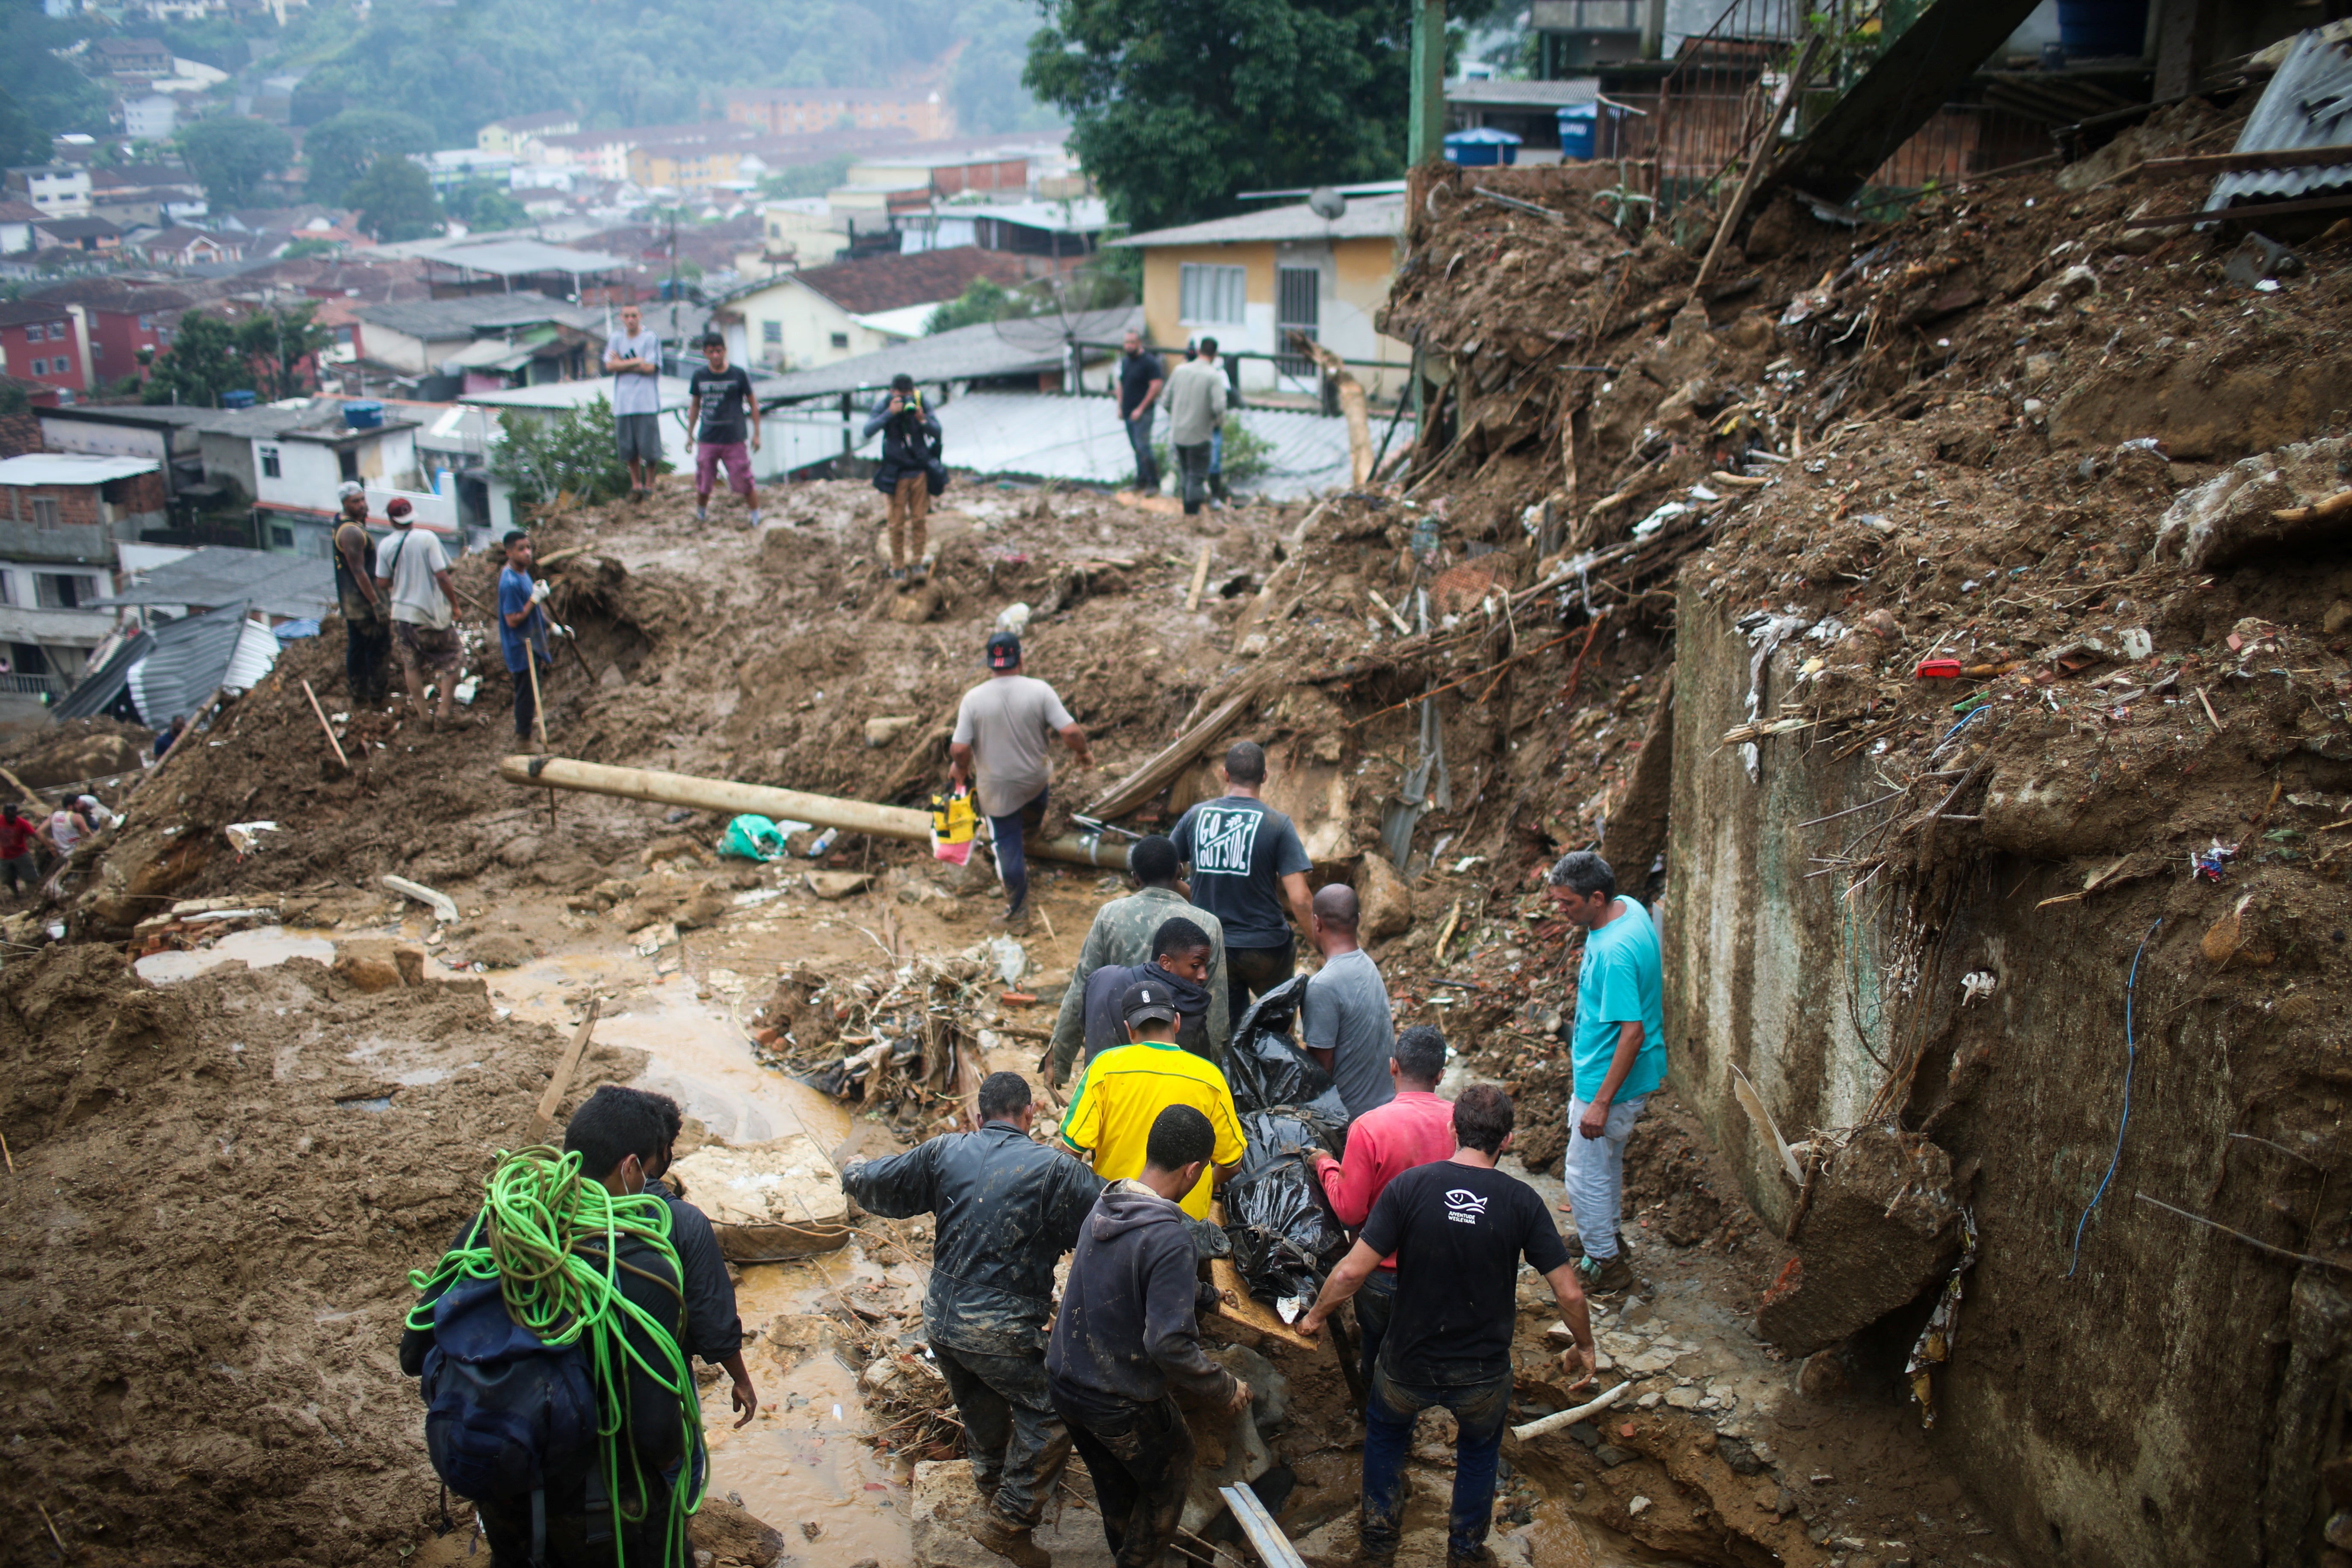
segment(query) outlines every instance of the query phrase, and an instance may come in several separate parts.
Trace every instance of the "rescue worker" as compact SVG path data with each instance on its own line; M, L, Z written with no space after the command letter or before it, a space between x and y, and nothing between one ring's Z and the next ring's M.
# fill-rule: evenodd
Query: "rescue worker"
M339 606L344 625L347 689L354 706L382 708L387 700L392 637L388 595L376 585L376 547L367 529L367 505L363 487L356 481L343 481L339 489L339 511L333 534L333 563Z
M1228 994L1224 977L1222 925L1214 915L1190 903L1180 878L1180 859L1171 840L1156 834L1139 840L1129 848L1129 868L1138 885L1137 892L1108 902L1097 910L1082 946L1063 996L1045 1068L1049 1084L1058 1088L1067 1079L1083 1042L1086 996L1089 978L1103 966L1141 966L1157 957L1156 937L1167 920L1181 915L1207 933L1212 947L1204 982L1209 995L1205 1031L1210 1058L1222 1063L1229 1032Z
M959 1406L976 1485L987 1506L971 1531L980 1544L1025 1568L1049 1568L1050 1555L1031 1538L1071 1452L1070 1437L1047 1390L1045 1353L1057 1260L1072 1247L1105 1183L1083 1165L1030 1140L1035 1111L1029 1083L1016 1073L997 1072L984 1079L978 1093L979 1131L941 1135L902 1155L852 1164L842 1173L844 1191L862 1207L887 1218L936 1215L933 1264L923 1311L929 1346Z

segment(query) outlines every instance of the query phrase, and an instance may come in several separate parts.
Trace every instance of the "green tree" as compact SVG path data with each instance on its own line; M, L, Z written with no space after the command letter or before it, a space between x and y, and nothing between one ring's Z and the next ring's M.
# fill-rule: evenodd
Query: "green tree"
M313 321L317 302L308 300L288 309L261 309L236 324L234 339L235 350L247 369L248 382L265 402L307 395L316 388L315 357L333 342L332 331Z
M496 231L527 226L531 221L527 209L502 186L484 180L469 180L451 192L443 202L447 216L466 225L469 231Z
M261 180L283 169L293 154L293 142L283 129L255 118L216 117L201 121L179 132L176 139L184 161L204 184L212 206L231 207L246 205Z
M927 320L925 332L938 333L977 323L994 321L1034 314L1028 296L1024 292L1008 290L987 277L974 279L959 297L940 304Z
M381 243L425 237L439 230L441 213L425 169L403 155L381 153L346 194L345 200L358 210L360 227Z
M341 243L334 240L312 237L294 240L280 253L280 259L331 258L340 256L344 248Z
M614 416L609 403L600 395L587 405L562 415L508 409L499 416L501 437L490 451L490 476L510 487L517 500L526 504L546 504L565 492L590 504L617 496L628 488L629 475L618 450Z
M386 154L398 155L430 151L436 143L433 127L411 115L385 109L358 108L342 110L309 129L304 141L304 156L309 168L308 193L312 199L331 204L354 201L350 193L355 182Z
M220 317L192 310L181 315L171 345L153 359L143 395L147 403L216 406L226 392L252 387L252 376L238 347L236 328Z
M1048 24L1031 37L1024 82L1039 99L1066 111L1073 121L1072 149L1104 190L1115 218L1144 230L1234 213L1238 191L1390 178L1403 172L1410 50L1410 0L1045 0ZM1449 5L1453 20L1474 23L1493 7L1490 0Z
M60 58L55 53L109 30L97 16L52 18L33 0L0 5L0 144L8 144L7 163L47 161L51 137L63 132L103 133L107 129L110 93L73 60Z

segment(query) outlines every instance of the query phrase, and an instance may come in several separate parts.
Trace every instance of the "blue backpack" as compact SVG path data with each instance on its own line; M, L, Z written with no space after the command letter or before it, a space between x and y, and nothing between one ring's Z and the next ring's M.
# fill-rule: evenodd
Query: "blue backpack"
M533 1563L544 1560L545 1493L551 1477L559 1480L585 1469L593 1473L600 1415L587 1356L581 1343L552 1347L510 1318L497 1281L467 1279L452 1286L434 1306L435 1347L425 1358L419 1389L427 1407L425 1438L432 1465L451 1491L473 1500L530 1498L533 1524Z

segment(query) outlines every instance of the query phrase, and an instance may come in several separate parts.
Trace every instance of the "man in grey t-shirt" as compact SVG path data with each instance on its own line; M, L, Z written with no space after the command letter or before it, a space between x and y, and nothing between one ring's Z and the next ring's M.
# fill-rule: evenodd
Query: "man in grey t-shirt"
M1324 965L1308 979L1301 1009L1303 1044L1308 1054L1329 1072L1352 1120L1390 1100L1396 1091L1388 1067L1396 1043L1391 1011L1384 983L1375 963L1357 944L1360 908L1357 893L1344 884L1335 883L1318 890L1311 906L1311 935L1324 956Z
M1024 834L1043 824L1052 771L1049 741L1057 734L1084 767L1094 765L1087 736L1049 684L1023 675L1021 646L1015 634L998 630L988 638L985 654L992 679L964 694L950 742L950 778L959 788L975 773L980 813L990 820L997 867L1007 893L1008 908L1000 922L1013 930L1025 930L1029 920Z
M604 354L604 369L614 376L613 401L619 450L630 471L633 500L646 497L661 451L658 430L660 346L657 335L644 331L641 310L634 303L622 308L621 330L609 337Z

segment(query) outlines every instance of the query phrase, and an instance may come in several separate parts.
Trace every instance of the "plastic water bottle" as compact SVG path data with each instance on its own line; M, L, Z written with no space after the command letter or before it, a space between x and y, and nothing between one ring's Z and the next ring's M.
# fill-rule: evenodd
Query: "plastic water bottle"
M838 836L838 829L828 828L811 842L806 851L807 858L817 858L823 857L832 847Z

